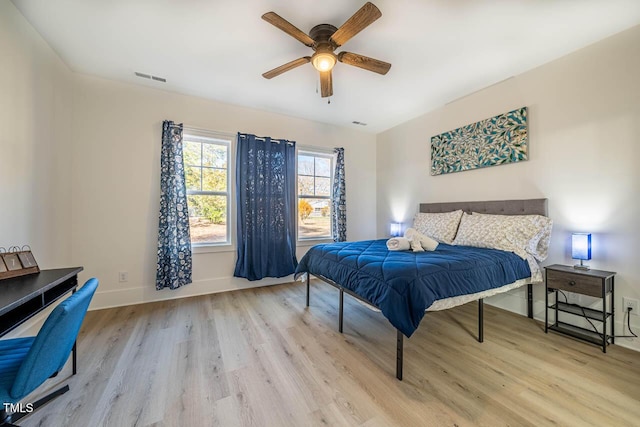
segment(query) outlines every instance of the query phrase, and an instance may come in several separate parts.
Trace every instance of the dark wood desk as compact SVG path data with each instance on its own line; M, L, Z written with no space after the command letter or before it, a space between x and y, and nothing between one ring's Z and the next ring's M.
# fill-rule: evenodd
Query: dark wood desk
M76 289L78 282L77 275L82 271L82 267L60 269L43 270L35 274L8 279L0 281L0 336L4 335L41 311L69 292Z
M0 280L0 336L3 336L43 310L68 293L75 292L78 285L78 274L84 269L81 267L60 269L43 270L35 274L8 279ZM76 374L76 347L74 344L73 353L73 373Z

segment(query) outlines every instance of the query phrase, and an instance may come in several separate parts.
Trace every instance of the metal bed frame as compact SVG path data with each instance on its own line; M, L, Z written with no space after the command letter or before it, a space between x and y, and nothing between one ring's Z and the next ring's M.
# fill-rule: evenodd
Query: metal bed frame
M514 200L474 202L430 203L420 204L420 213L434 213L449 212L461 209L468 213L474 212L491 214L512 215L518 215L535 214L547 216L547 199L527 199L525 200ZM379 310L377 306L365 298L335 282L321 275L313 274L313 276L334 287L340 291L338 328L340 333L343 333L344 307L344 293L345 293ZM396 329L397 336L396 341L396 378L401 381L403 377L403 350L404 336L400 330ZM478 342L482 343L484 339L483 334L484 330L483 323L483 298L479 298L478 303ZM529 283L527 287L527 317L533 319L533 286ZM310 306L310 279L311 273L307 272L306 283L306 307Z

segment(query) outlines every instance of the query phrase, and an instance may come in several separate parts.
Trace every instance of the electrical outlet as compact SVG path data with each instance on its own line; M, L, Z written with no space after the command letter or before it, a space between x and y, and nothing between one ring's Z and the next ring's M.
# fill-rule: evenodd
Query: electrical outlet
M639 303L637 299L629 298L624 296L623 301L623 310L626 312L630 307L631 309L631 314L638 315L640 314L639 309Z
M127 282L128 280L128 272L124 271L118 273L118 278L119 282Z

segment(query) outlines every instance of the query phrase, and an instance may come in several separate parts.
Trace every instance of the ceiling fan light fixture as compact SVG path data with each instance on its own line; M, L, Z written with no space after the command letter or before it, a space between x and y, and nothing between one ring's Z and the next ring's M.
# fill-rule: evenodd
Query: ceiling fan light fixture
M335 66L336 62L336 57L333 53L329 52L316 52L312 57L312 64L318 71L323 72L330 71Z
M350 39L382 16L380 10L370 2L366 2L363 6L350 17L343 25L338 28L333 25L325 23L315 25L307 34L274 12L266 12L261 18L295 39L314 51L312 55L296 59L273 69L262 74L263 78L270 79L295 68L310 62L319 73L319 86L322 98L333 96L333 82L332 70L338 61L339 62L383 75L389 71L391 64L376 59L353 53L343 51L336 55L334 51L345 44Z

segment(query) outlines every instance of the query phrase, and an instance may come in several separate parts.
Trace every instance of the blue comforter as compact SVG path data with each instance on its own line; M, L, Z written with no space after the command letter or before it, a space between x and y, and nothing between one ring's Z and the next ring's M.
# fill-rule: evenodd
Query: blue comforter
M323 276L352 291L379 308L388 320L408 338L417 328L427 309L434 301L451 297L475 293L503 286L531 276L529 264L514 253L497 250L440 244L435 252L389 251L386 246L386 239L325 244L313 246L300 261L296 270L296 277L305 272Z

